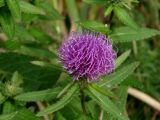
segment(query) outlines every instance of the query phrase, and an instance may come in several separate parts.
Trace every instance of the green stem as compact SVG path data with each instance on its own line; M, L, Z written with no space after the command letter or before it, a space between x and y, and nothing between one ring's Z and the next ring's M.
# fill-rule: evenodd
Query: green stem
M136 57L138 53L137 47L137 45L136 41L134 41L132 42L133 46L133 52Z
M83 112L85 115L87 114L85 104L85 98L84 91L83 90L79 91L81 92L81 104Z
M82 110L85 116L86 114L87 116L87 113L85 105L85 95L84 90L87 84L85 79L81 79L80 82L80 94L81 104Z

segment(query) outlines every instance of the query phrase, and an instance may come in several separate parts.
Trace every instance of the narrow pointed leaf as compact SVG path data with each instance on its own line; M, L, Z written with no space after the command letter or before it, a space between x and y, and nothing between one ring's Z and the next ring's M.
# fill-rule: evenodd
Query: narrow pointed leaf
M38 117L32 112L28 109L24 108L20 109L14 118L14 119L11 120L43 120Z
M15 73L13 72L18 71L21 76L22 74L23 78L23 87L26 91L30 91L37 90L41 85L43 89L47 89L48 87L52 87L56 82L58 79L61 72L61 67L56 64L50 64L50 68L49 66L42 66L36 65L30 62L37 60L35 57L32 57L20 54L9 52L11 53L0 53L0 66L1 70L2 70L10 74ZM25 69L28 68L30 69Z
M126 25L132 28L137 29L137 25L134 21L129 15L126 10L122 8L117 6L117 7L114 8L114 11L119 20Z
M137 30L127 27L118 27L120 28L116 28L110 36L113 41L113 42L117 43L118 42L130 42L134 40L138 41L141 40L147 39L157 35L160 35L160 31L154 29L146 28L141 28L135 29Z
M34 27L33 27L28 30L29 34L31 34L37 41L38 42L44 44L49 44L53 42L53 40L51 36L50 36L46 33L44 33L46 32L42 30Z
M49 3L48 2L41 2L39 4L40 7L43 8L45 11L46 12L46 15L45 16L43 16L43 18L50 19L51 20L63 19L64 17L54 8L53 7L52 4ZM42 17L42 16L41 17Z
M93 88L102 94L111 98L117 99L116 95L111 91L108 89L101 89L101 87L99 87L99 86L95 84L91 84L92 88Z
M74 81L71 82L64 87L59 93L57 96L57 98L59 98L64 94L65 94L70 87L74 84Z
M58 120L68 120L59 112L57 112L55 116L55 119Z
M44 115L52 113L62 108L69 103L72 99L74 95L78 89L78 85L76 84L74 84L68 91L66 94L67 95L65 95L58 101L54 104L41 111L36 115L39 116L44 116Z
M126 86L120 86L119 88L115 90L115 94L117 95L118 99L119 100L114 100L115 105L116 105L123 114L127 116L126 109L126 105L128 93L127 92L128 87ZM106 115L104 117L105 120L115 120L115 116L109 113L105 113Z
M15 19L16 19L16 18L20 20L21 18L21 12L19 4L17 0L6 0L8 7L9 8L12 15Z
M135 88L142 89L144 89L144 87L143 83L138 80L132 76L129 77L122 82L121 85L126 86L131 86Z
M25 1L19 1L20 8L22 12L26 13L35 14L45 15L45 11L44 10L29 3Z
M102 78L103 80L104 81L100 81L99 84L101 87L105 86L109 88L111 88L119 84L124 80L130 75L132 74L135 69L136 69L139 64L139 62L135 62L133 63L132 63L121 68L115 72Z
M52 52L46 49L42 49L30 47L22 46L21 47L20 49L23 54L35 57L45 59L52 59L56 57L56 55Z
M20 42L13 40L8 40L4 42L4 45L6 49L12 50L19 49L21 45Z
M21 41L23 43L24 42L25 43L29 43L36 42L35 38L29 33L25 27L20 26L16 25L15 30L16 31L15 34Z
M15 31L15 27L14 22L10 14L6 12L1 11L3 12L0 13L0 23L4 32L5 32L10 39L12 39L14 35Z
M98 32L109 33L110 31L108 27L101 23L96 21L84 21L86 22L81 22L80 25L85 28L87 29L94 30Z
M92 87L90 86L88 86L89 95L101 106L104 110L114 116L116 119L121 120L128 120L128 118L122 114L122 113L112 101L106 96L102 94Z
M9 114L15 112L15 107L10 101L6 101L3 105L3 114Z
M113 6L111 4L105 11L104 16L108 16L112 11L113 10Z
M59 91L59 88L54 88L56 89L50 89L46 90L36 91L31 92L23 93L15 97L15 100L24 101L29 102L33 101L31 102L36 101L50 100L55 98Z
M120 86L115 92L116 95L118 96L119 100L114 102L116 102L116 104L122 113L125 113L126 111L126 107L128 92L127 94L128 87L126 86Z
M129 50L125 52L116 59L115 68L117 68L127 59L131 52L131 50Z

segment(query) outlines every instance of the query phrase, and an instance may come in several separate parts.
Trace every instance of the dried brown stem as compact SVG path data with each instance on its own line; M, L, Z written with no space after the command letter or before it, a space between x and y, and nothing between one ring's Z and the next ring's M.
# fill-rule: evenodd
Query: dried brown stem
M37 105L40 111L44 109L45 107L42 102L36 102ZM49 120L49 116L47 115L45 115L43 116L44 120Z
M150 96L145 93L143 93L143 92L131 87L129 87L128 90L128 94L142 101L150 106L159 112L160 112L160 102Z
M103 120L104 111L101 109L99 116L99 120Z

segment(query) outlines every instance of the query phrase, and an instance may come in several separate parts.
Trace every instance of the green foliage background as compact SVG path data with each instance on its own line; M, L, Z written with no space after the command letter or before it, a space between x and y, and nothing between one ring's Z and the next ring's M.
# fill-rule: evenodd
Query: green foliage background
M160 53L160 45L159 38L160 20L159 16L160 0L76 0L0 0L0 85L0 120L85 120L160 120L160 116L158 112L143 102L136 99L132 96L128 95L127 90L128 86L133 87L149 95L160 102L160 79L159 75L160 69ZM85 29L103 33L112 39L115 49L117 49L118 54L116 62L116 70L109 75L103 76L99 82L88 85L84 90L86 97L84 101L87 111L87 115L83 113L80 100L81 94L79 84L72 81L72 79L63 68L58 57L58 49L63 40L68 36L71 31L78 30L80 31Z

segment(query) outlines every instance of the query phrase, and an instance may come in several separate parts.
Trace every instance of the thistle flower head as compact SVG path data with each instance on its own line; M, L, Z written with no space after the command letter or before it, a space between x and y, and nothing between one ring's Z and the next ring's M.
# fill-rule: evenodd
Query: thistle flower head
M59 55L65 69L67 69L68 73L72 75L74 80L78 80L79 78L84 77L90 82L90 81L97 80L101 75L108 74L114 69L116 54L116 53L113 49L112 43L110 39L105 36L105 35L101 33L97 33L88 31L83 31L85 32L72 32L68 38L63 42L59 50Z

